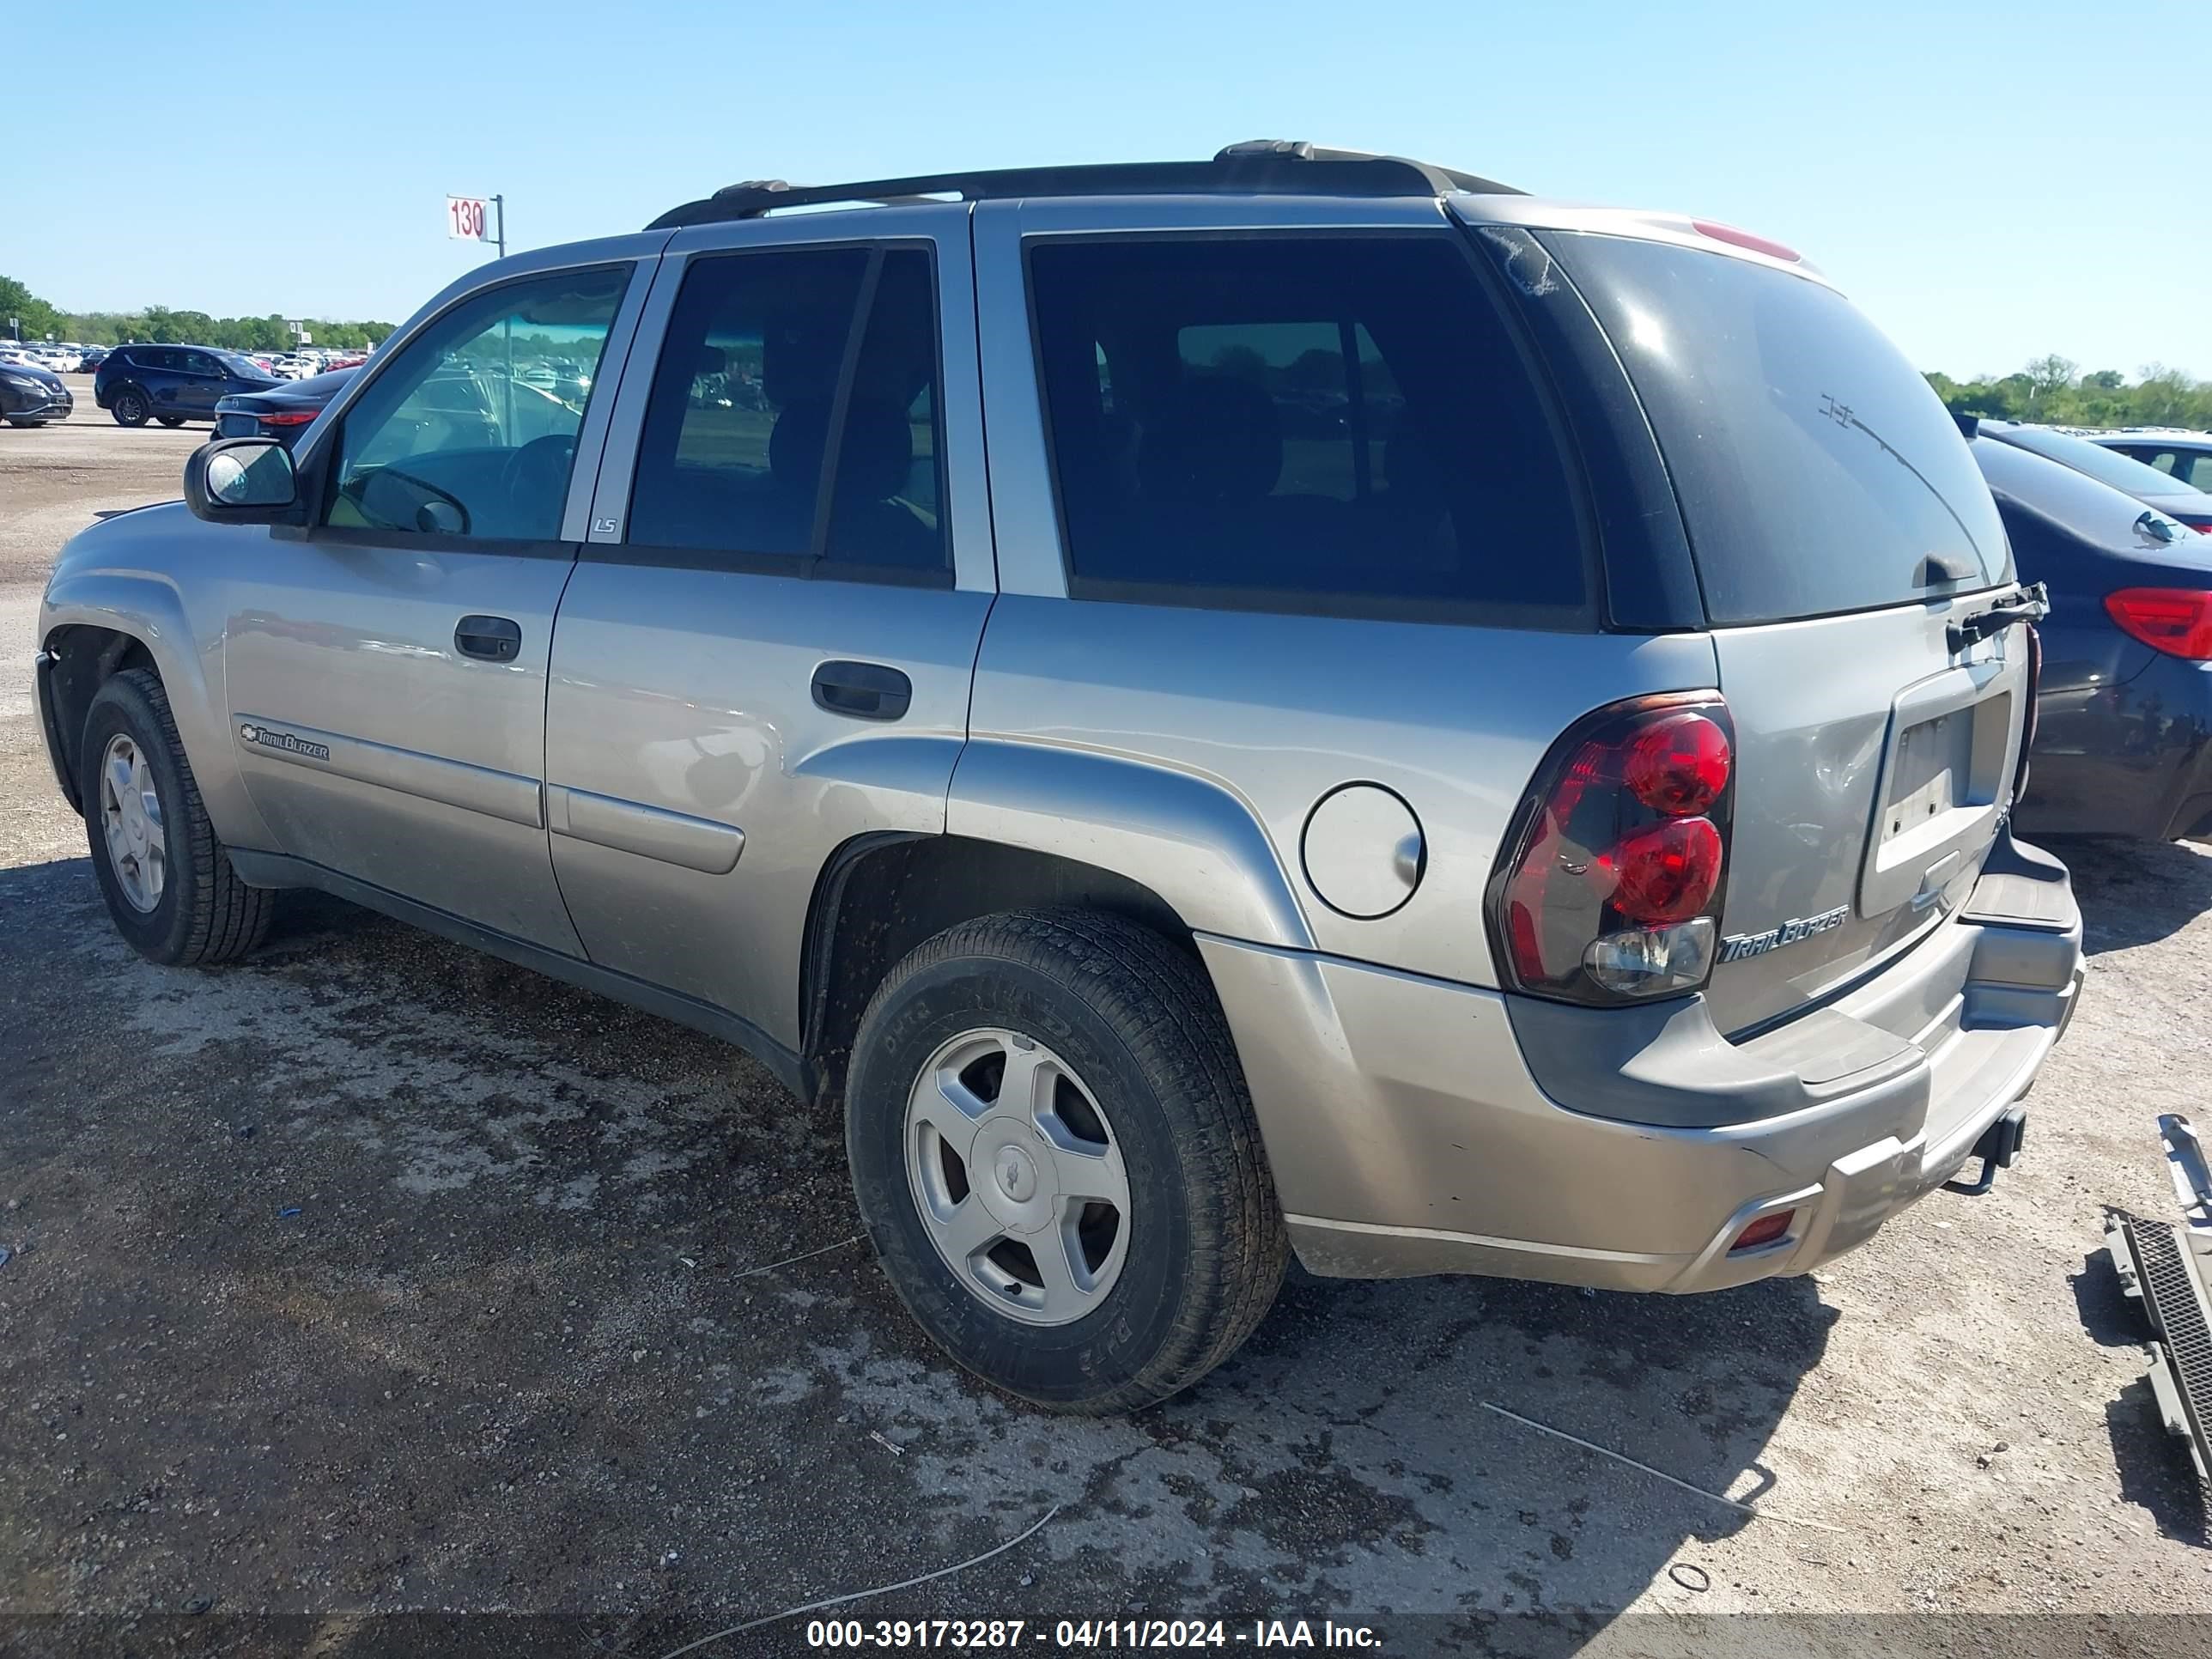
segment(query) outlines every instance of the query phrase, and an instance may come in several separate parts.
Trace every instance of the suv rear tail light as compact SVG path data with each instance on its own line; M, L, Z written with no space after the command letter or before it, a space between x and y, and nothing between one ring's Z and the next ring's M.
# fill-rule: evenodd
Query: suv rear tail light
M1693 991L1710 976L1723 887L1733 796L1733 732L1726 703L1717 691L1649 696L1607 707L1577 721L1549 750L1518 812L1487 902L1496 958L1514 988L1560 1000L1601 1005Z
M2162 653L2193 660L2212 660L2212 592L2197 589L2131 588L2112 592L2105 600L2106 610L2118 626L2135 639Z

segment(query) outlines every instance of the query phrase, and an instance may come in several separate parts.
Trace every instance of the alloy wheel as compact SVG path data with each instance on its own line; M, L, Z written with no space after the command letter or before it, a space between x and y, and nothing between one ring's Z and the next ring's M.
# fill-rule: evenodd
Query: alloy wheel
M903 1137L909 1185L927 1231L943 1261L969 1292L1011 1319L1036 1325L1068 1324L1099 1307L1122 1270L1129 1249L1129 1182L1121 1150L1095 1094L1059 1055L1023 1033L990 1027L967 1031L945 1042L919 1073L909 1096Z
M117 733L107 743L100 767L100 812L112 872L127 902L137 911L150 914L159 905L166 883L167 863L166 837L160 798L144 752L128 733Z

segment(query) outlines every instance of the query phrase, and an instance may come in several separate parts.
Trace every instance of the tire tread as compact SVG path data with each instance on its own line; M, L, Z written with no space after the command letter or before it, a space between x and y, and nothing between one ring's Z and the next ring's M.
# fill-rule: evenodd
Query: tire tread
M188 923L181 943L165 959L180 965L210 965L234 961L252 952L264 939L275 908L276 893L246 884L237 874L207 815L163 683L149 669L121 670L102 686L99 695L142 703L139 711L167 750L180 782L183 798L176 823L163 825L171 840L171 878L185 873L190 883ZM96 796L88 801L88 828L97 842Z

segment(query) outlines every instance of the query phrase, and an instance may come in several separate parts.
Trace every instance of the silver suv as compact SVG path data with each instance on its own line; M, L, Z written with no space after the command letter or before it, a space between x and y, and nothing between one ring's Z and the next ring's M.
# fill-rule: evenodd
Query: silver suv
M1969 1161L2009 1162L2025 1095L2075 1002L2081 929L2064 866L2008 833L2023 767L2038 611L1957 427L1887 341L1791 251L1722 225L1556 204L1413 161L1262 143L1200 161L726 190L629 235L512 257L456 283L400 330L291 451L264 437L212 442L190 461L185 498L92 526L63 551L43 605L38 690L48 742L118 928L156 962L216 963L253 948L277 888L321 888L732 1040L806 1100L842 1098L858 1207L890 1279L933 1339L1000 1388L1064 1409L1126 1409L1183 1389L1235 1350L1267 1311L1291 1254L1320 1275L1483 1273L1644 1291L1705 1291L1815 1267Z

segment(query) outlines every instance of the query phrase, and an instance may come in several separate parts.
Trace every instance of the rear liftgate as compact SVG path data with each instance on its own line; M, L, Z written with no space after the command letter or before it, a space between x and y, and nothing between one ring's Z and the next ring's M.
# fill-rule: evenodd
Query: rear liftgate
M2187 1116L2161 1114L2158 1121L2172 1177L2185 1218L2178 1225L2126 1217L2108 1220L2105 1242L2125 1294L2142 1302L2155 1334L2148 1376L2167 1431L2187 1438L2200 1480L2212 1479L2212 1443L2206 1436L2212 1421L2212 1293L2208 1293L2208 1278L2212 1278L2212 1173L2197 1133Z

